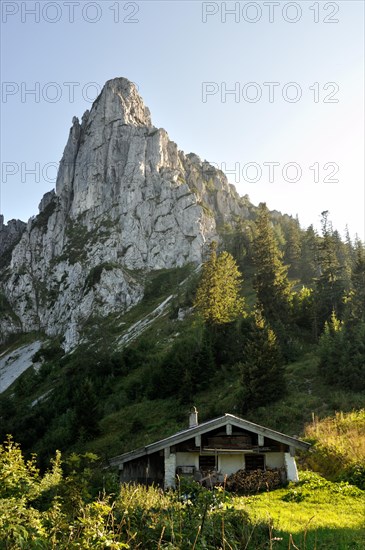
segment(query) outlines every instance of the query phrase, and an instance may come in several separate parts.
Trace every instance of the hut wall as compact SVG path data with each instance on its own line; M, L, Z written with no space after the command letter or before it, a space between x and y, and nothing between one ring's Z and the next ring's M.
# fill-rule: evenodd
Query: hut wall
M137 459L124 464L123 468L120 472L120 480L122 483L133 482L148 485L154 484L163 486L164 474L164 468L163 457L160 457L158 453Z
M240 453L229 455L231 454L225 454L218 457L218 467L220 472L224 475L226 474L229 475L236 472L240 469L244 469L244 455Z
M176 455L176 466L194 466L197 470L199 467L199 453L187 452L177 452Z
M300 480L299 479L295 458L294 457L289 454L291 453L285 453L284 457L285 459L285 467L287 475L287 480L296 482Z
M267 453L266 454L266 467L269 468L280 468L285 466L284 455L284 453L276 452L271 452Z

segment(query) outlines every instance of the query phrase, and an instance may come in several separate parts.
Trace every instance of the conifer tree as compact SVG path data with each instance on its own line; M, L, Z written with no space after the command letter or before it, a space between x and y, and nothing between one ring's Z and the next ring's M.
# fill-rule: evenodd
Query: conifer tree
M152 372L152 394L150 391L150 397L160 397L179 396L183 401L188 402L192 398L193 394L206 384L208 379L214 372L215 366L215 362L210 332L202 325L196 324L191 331L182 338L176 340L169 351L163 359L160 367L157 371L157 377Z
M290 220L287 230L285 250L285 259L287 264L289 264L289 274L294 277L298 277L300 274L300 269L299 262L301 255L301 236L299 223L298 219L294 220Z
M197 290L194 304L208 325L215 326L231 322L244 314L244 300L240 295L240 290L242 281L242 277L239 271L236 263L231 254L225 251L217 256L217 246L214 241L210 247L210 257L203 265L200 283Z
M342 380L344 387L349 387L357 391L361 391L365 389L365 249L363 243L356 238L354 250L354 263L351 278L351 288L346 306L345 325L343 333L344 348L347 352L339 368L343 374Z
M301 256L299 264L299 268L302 282L306 284L311 284L313 280L318 274L318 236L311 224L304 233L301 240Z
M298 328L301 332L301 336L303 337L305 333L309 336L312 332L313 324L314 307L313 298L313 289L309 288L303 285L301 289L293 293L292 304L292 308L293 320Z
M231 253L237 263L238 267L242 272L242 267L246 267L252 263L252 253L253 229L254 221L241 218L235 220L234 224L223 230L223 237L224 249Z
M365 321L360 321L354 325L345 325L344 337L346 340L345 351L346 349L345 362L340 367L341 377L338 384L342 387L346 387L358 392L362 392L365 391Z
M322 373L327 383L336 385L338 378L338 365L342 362L343 348L343 323L340 322L336 315L335 311L332 312L330 319L325 322L324 329L319 341L320 360L319 367L320 372Z
M345 236L345 243L341 238L340 233L336 230L334 230L332 236L334 243L338 265L341 266L341 277L343 281L345 288L348 290L350 286L352 263L353 265L353 253L351 243L351 239L349 235Z
M268 325L260 312L256 312L254 320L250 334L244 345L244 360L240 363L241 375L241 380L243 391L242 410L244 413L248 409L255 408L275 401L285 393L284 363L274 331Z
M351 285L352 289L350 301L351 317L353 321L365 321L365 248L363 243L358 239L356 239L355 244L355 253L354 251L355 258L351 276Z
M360 321L356 323L346 323L340 322L333 311L330 320L325 323L324 331L320 338L319 344L320 358L319 369L327 383L342 388L348 388L359 392L365 390L365 323Z
M98 404L99 406L97 395L95 391L94 384L91 378L87 377L81 382L76 392L75 407L75 422L76 424L75 429L77 429L79 433L79 437L88 439L98 434L99 429L98 424L99 415L98 410Z
M287 276L287 268L283 263L282 259L283 255L278 248L268 210L265 203L259 204L259 211L256 223L256 231L254 243L254 262L256 269L254 280L254 287L256 291L259 308L261 308L266 319L275 327L287 323L289 318L290 308L291 286Z
M316 315L319 331L323 327L324 323L329 319L334 310L336 316L341 317L344 307L343 301L345 288L345 283L343 275L343 266L340 265L337 255L337 245L338 239L332 228L332 225L328 218L328 210L322 213L322 238L319 242L319 261L320 273L316 280L316 293L315 297L316 309Z
M345 237L343 245L344 249L344 253L346 258L346 262L347 264L350 268L350 273L351 275L351 271L356 259L356 244L358 240L356 236L355 243L353 243L351 238L348 226L346 224L345 231Z

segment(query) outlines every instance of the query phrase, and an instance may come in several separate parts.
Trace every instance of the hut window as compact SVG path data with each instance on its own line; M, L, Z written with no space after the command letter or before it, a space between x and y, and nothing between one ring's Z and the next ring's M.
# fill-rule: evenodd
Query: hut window
M199 456L199 469L202 471L207 472L216 469L216 463L215 456L213 455L209 456L205 455L203 456Z
M257 469L265 470L265 459L264 455L255 454L251 454L249 455L245 455L245 469L246 471L250 471L259 470Z

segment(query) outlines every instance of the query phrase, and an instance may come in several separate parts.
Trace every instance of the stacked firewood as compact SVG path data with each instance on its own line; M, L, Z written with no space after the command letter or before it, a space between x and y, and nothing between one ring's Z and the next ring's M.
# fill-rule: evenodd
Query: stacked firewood
M254 471L246 471L241 469L229 476L226 481L226 490L240 494L254 494L259 492L272 490L282 486L282 475L279 469L268 469L264 471L259 469Z

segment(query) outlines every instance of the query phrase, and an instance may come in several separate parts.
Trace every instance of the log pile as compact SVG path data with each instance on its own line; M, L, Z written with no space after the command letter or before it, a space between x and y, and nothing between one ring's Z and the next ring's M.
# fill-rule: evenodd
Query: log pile
M279 469L268 469L265 471L259 469L254 471L246 471L241 469L229 476L226 481L226 488L227 490L241 495L254 494L259 492L272 490L282 486L282 475Z

